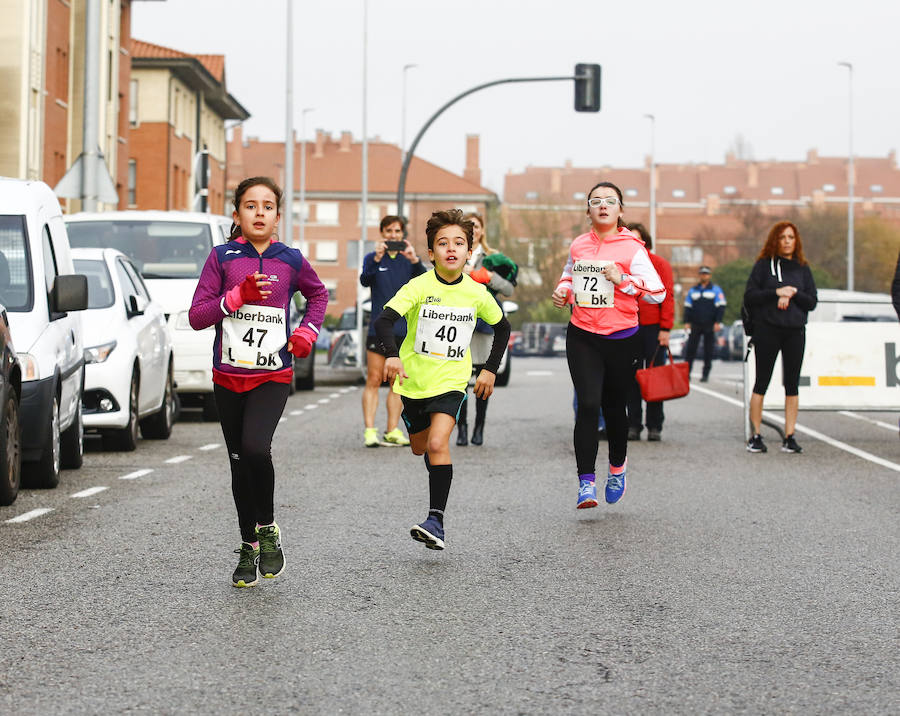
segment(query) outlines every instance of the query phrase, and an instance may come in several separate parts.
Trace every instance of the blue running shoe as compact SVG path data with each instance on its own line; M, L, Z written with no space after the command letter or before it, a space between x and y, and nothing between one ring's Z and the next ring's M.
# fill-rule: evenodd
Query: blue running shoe
M435 516L429 516L423 523L415 525L410 529L410 535L416 541L424 543L427 548L435 550L444 550L444 528Z
M578 509L584 509L596 507L598 504L595 482L591 480L580 479L578 497L576 507Z
M605 490L605 499L607 503L612 504L617 502L624 495L626 487L626 472L624 471L618 475L608 474Z

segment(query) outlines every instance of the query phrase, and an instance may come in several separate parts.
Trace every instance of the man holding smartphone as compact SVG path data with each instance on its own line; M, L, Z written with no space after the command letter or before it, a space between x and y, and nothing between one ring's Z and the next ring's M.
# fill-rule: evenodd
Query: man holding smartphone
M400 395L389 390L387 400L387 427L380 440L375 425L379 389L382 383L385 358L385 350L375 333L374 322L381 313L385 304L412 278L424 273L426 269L410 242L404 239L405 221L402 217L389 215L383 218L380 224L381 240L376 243L375 250L364 257L360 284L371 289L371 311L366 341L367 375L362 397L362 403L365 426L364 441L366 447L391 446L407 446L410 442L398 426L402 408ZM394 333L397 344L401 343L406 334L406 322L402 318L394 324Z

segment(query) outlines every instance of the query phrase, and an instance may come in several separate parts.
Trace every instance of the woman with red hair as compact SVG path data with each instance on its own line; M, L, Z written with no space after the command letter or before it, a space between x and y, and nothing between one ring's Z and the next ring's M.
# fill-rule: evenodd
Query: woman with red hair
M783 382L785 393L785 436L782 443L782 451L792 453L803 452L794 437L799 406L798 389L800 373L805 347L805 326L808 314L817 305L817 291L811 271L803 253L802 242L798 229L791 221L780 221L773 226L752 270L745 289L744 302L751 310L754 325L753 340L755 358L756 378L750 402L750 420L753 433L745 448L750 452L767 452L760 433L764 395L770 382L777 356L781 351Z

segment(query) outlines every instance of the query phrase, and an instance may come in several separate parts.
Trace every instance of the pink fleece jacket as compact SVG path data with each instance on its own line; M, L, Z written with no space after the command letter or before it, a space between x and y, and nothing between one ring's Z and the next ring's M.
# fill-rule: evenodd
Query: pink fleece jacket
M577 237L571 244L567 261L556 290L568 293L568 303L574 304L571 322L584 330L603 335L609 335L638 325L638 299L653 303L661 303L667 293L653 265L641 239L625 228L620 228L617 233L601 239L593 230ZM575 302L575 293L596 287L591 281L591 276L596 274L596 267L607 261L613 261L623 274L623 280L613 291L611 304L597 306L585 305L588 301ZM580 278L584 285L573 285L573 278ZM591 294L579 293L590 298Z

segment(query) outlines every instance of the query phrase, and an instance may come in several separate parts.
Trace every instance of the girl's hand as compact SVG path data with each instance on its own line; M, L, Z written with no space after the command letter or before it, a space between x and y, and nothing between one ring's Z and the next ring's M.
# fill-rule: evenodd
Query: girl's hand
M600 269L606 278L608 280L617 286L622 282L622 273L615 263L612 263Z
M482 369L476 379L473 391L476 397L483 399L489 398L493 391L496 376L492 372Z
M398 357L386 358L383 371L383 381L388 383L389 385L393 385L394 378L397 377L401 386L404 379L408 378L401 361Z
M790 302L790 298L786 296L780 296L778 300L778 304L777 305L778 309L782 310L786 310L788 307Z
M566 288L557 288L553 293L551 297L553 304L556 308L563 308L567 303L570 289Z

